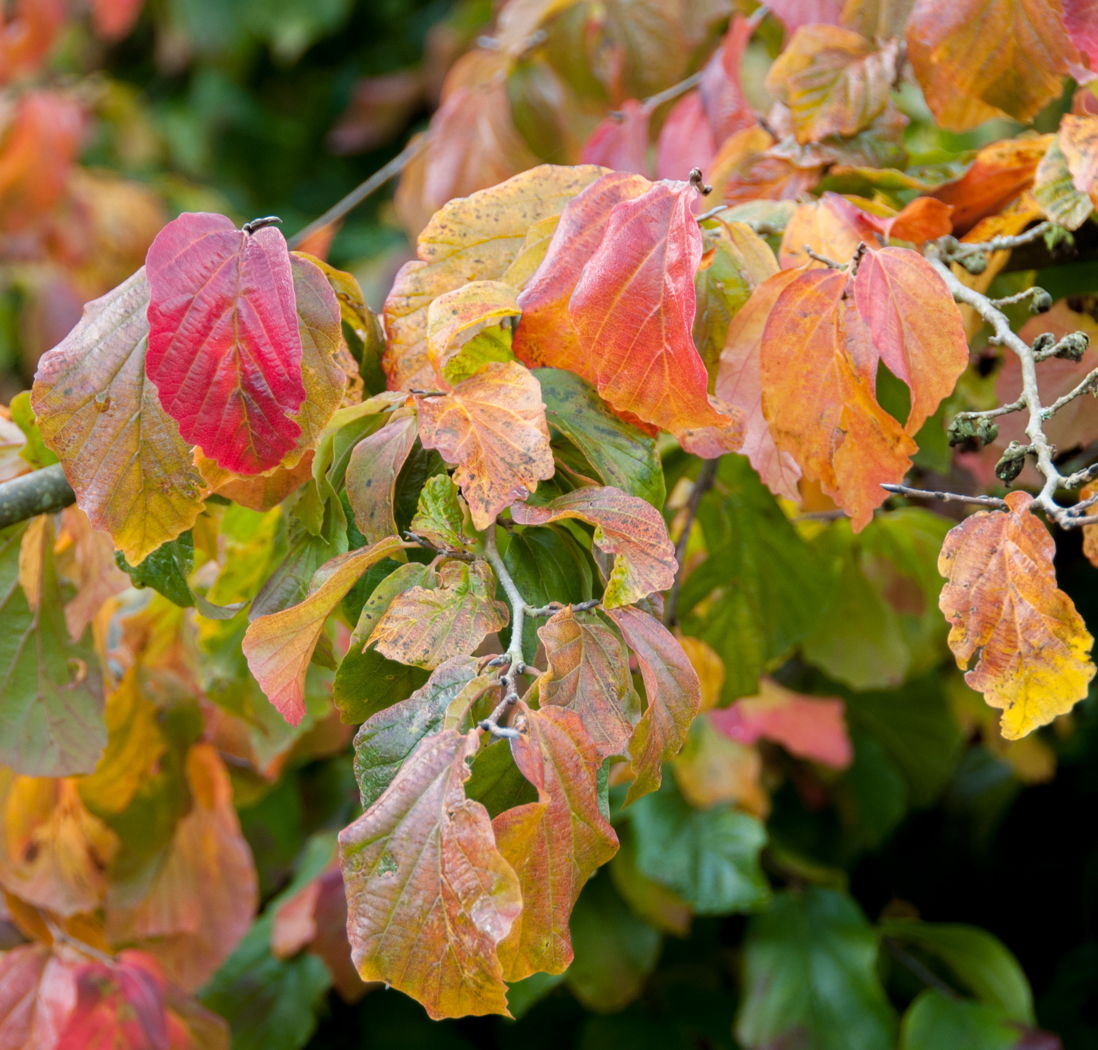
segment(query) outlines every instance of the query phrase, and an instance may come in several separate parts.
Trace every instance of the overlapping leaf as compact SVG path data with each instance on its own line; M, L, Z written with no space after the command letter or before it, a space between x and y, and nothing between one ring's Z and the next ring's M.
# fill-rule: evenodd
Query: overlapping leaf
M965 675L966 683L981 692L991 706L1003 708L1001 731L1006 740L1017 739L1066 712L1085 696L1096 669L1089 657L1093 641L1070 598L1056 587L1053 565L1054 541L1031 511L1032 496L1014 491L1007 495L1008 512L978 512L948 533L938 565L948 582L941 592L940 607L951 625L949 643L962 670L977 656L977 662Z
M413 413L391 418L387 424L358 442L351 453L345 476L347 496L359 531L371 545L397 533L394 511L394 499L397 480L417 438L417 418Z

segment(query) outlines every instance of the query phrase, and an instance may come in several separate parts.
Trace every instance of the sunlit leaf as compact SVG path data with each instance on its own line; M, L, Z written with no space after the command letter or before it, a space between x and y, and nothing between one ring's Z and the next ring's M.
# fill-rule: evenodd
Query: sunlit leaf
M444 293L432 302L428 309L427 330L428 357L436 372L452 382L456 381L447 369L448 363L462 345L488 325L497 325L508 317L516 317L520 312L516 302L516 289L500 281L473 281L456 290Z

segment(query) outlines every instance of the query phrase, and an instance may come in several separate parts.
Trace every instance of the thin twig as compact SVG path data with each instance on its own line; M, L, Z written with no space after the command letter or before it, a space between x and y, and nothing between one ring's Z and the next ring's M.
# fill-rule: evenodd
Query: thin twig
M891 493L913 498L930 499L946 502L955 502L992 507L1003 510L1009 509L1005 500L994 497L984 496L973 496L941 491L923 490L900 484L881 484L882 488Z
M953 419L968 419L991 418L1020 411L1026 408L1026 402L1024 397L1007 405L997 407L992 409L964 411L958 413Z
M1028 297L1040 294L1047 294L1038 286L1034 285L1016 294L998 299L989 300L994 306L999 307L1016 304L1022 302Z
M1095 369L1075 388L1042 410L1042 419L1047 421L1072 400L1087 393L1094 394L1098 393L1098 369Z
M1051 224L1045 221L1018 235L1010 236L997 236L986 242L975 243L965 242L958 242L958 247L953 248L945 253L950 258L957 259L981 252L993 252L1011 249L1025 245L1041 238Z
M804 244L804 252L811 258L833 269L844 270L847 268L846 264L839 263L815 251L808 244Z
M643 108L650 113L664 103L675 99L687 93L701 83L703 71L699 71L680 82L642 101Z
M314 234L342 218L373 193L394 177L400 174L404 167L426 147L428 140L428 135L418 135L400 153L331 208L288 240L288 244L291 249L296 248Z
M703 462L686 506L687 514L683 529L676 546L676 555L677 569L674 582L666 600L663 622L665 626L673 626L677 621L677 607L684 574L685 556L690 534L702 499L715 482L719 459L708 459Z
M448 558L470 562L475 561L477 556L469 552L440 547L432 543L423 537L411 531L406 531L403 536L417 546Z
M501 701L489 716L479 726L496 736L509 737L519 736L516 730L500 726L499 721L504 715L519 699L517 677L525 671L522 641L525 614L528 606L518 589L499 553L493 523L485 533L485 553L507 595L512 614L510 643L505 654L508 659L508 668L500 678L503 695Z
M551 602L542 607L536 607L527 606L526 614L532 617L538 618L550 616L567 607L565 603L557 602ZM572 612L582 612L594 609L601 605L601 599L592 599L585 601L571 604Z

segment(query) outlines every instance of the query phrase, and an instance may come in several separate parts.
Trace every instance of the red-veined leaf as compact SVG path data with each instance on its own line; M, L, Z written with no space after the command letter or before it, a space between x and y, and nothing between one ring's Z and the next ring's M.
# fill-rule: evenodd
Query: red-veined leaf
M165 982L156 961L140 951L126 951L111 965L98 961L85 962L75 968L77 992L76 1002L55 1050L98 1050L109 1047L113 1050L169 1050L168 1024L164 1000Z

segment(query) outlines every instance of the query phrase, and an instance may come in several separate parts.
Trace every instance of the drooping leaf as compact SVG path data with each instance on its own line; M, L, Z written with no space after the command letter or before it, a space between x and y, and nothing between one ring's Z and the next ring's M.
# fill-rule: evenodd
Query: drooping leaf
M917 0L906 26L907 54L928 104L941 126L952 131L965 131L991 118L1006 116L1028 123L1045 104L1059 97L1068 66L1077 54L1065 30L1059 5L1042 0L967 0L961 4L938 0Z
M417 998L433 1018L506 1011L506 988L496 950L522 909L517 876L497 850L488 814L480 804L464 798L464 784L470 774L465 760L477 750L477 735L444 730L420 744L378 802L340 834L340 851L348 902L348 931L356 966L363 980L383 980Z
M158 390L163 409L179 424L180 433L225 469L245 474L260 473L274 466L294 448L302 429L293 419L307 396L302 379L302 347L295 313L292 266L282 233L269 225L251 233L238 231L225 216L189 212L172 221L158 235L147 256L149 340L145 371Z
M52 527L43 517L43 541L31 559L20 558L21 541L31 526L21 523L0 532L0 763L18 772L38 776L57 776L93 772L107 741L97 657L90 645L70 642L53 559ZM38 606L33 609L21 581L32 574Z
M473 541L468 530L469 511L459 495L457 486L447 474L443 473L429 478L420 494L416 512L411 523L411 532L445 549L454 550L466 550Z
M512 508L512 518L522 525L542 525L570 518L577 518L596 526L594 544L606 553L615 555L614 567L603 598L604 607L610 608L630 604L673 585L676 568L675 553L660 514L646 501L609 486L580 488L556 498L542 506L515 504Z
M291 725L298 725L305 714L304 689L306 671L328 616L370 565L396 552L402 546L398 539L391 537L372 546L342 555L328 563L314 577L315 590L301 602L281 611L258 617L249 625L242 646L249 668L268 698Z
M616 834L600 810L595 778L601 762L593 741L578 713L553 706L535 711L520 703L514 723L521 735L510 743L515 762L525 778L537 788L539 800L505 811L494 819L493 827L499 852L513 867L519 879L523 908L498 950L506 981L518 981L536 972L562 973L573 960L568 918L585 882L614 855L618 844Z
M608 614L621 630L639 665L647 696L647 708L636 726L629 744L630 768L635 777L626 796L626 805L659 787L662 777L662 763L676 755L685 741L690 724L700 708L701 694L698 676L679 643L662 624L648 613L634 607L627 606L608 610Z
M57 456L46 447L31 404L31 392L23 391L12 398L8 406L12 421L23 433L25 442L19 453L20 458L36 470L53 464L59 461Z
M539 681L539 699L542 704L571 708L578 712L594 741L600 758L624 754L635 720L634 709L636 705L626 651L617 635L591 613L575 613L570 606L554 614L537 632L546 652L548 671Z
M130 576L133 586L139 588L150 587L180 607L192 607L195 603L195 596L189 585L189 580L194 568L194 543L191 531L187 530L179 536L161 545L137 565L130 565L119 551L115 556L119 567Z
M503 627L508 621L507 605L494 599L495 577L488 563L480 560L474 562L446 561L440 569L438 586L431 589L420 586L412 587L394 599L368 638L383 656L401 663L433 669L451 657L467 655L476 649L485 636Z
M818 141L832 135L852 136L866 127L882 112L889 101L896 74L897 41L891 41L879 49L858 33L832 25L810 25L800 27L768 73L767 88L790 109L796 141L802 144Z
M629 810L636 845L638 870L645 876L668 887L685 900L698 915L714 915L754 911L767 903L771 891L759 865L759 853L767 841L766 829L758 819L724 804L703 810L691 809L671 779L654 792L637 801Z
M539 368L535 373L545 399L547 422L571 441L583 454L605 484L646 500L659 509L663 506L665 494L663 474L654 439L612 413L589 383L571 372L553 368Z
M58 346L40 358L31 400L46 444L60 457L81 506L94 527L108 531L129 562L138 564L160 545L190 528L203 508L204 482L193 465L192 449L180 436L177 424L162 410L156 389L146 378L148 285L143 268L108 294L88 304L80 322Z
M735 804L742 810L761 818L768 814L770 806L768 797L761 783L762 761L758 749L740 743L717 728L722 710L702 713L691 725L686 745L672 763L675 782L685 800L695 809L704 810L719 804Z
M642 176L649 173L648 150L650 110L636 99L625 99L615 115L606 117L594 130L583 145L581 156L582 163L594 165L620 172L635 173Z
M258 902L258 885L254 861L233 806L232 787L225 767L212 745L202 742L189 749L184 770L193 803L191 811L178 822L171 844L155 866L155 873L148 882L138 878L136 887L114 886L106 904L106 926L108 939L115 945L136 943L159 960L171 981L189 992L206 983L244 935L254 919Z
M857 904L844 894L816 887L776 894L769 909L751 919L745 943L744 970L744 1000L736 1026L736 1037L750 1050L762 1050L783 1040L795 1039L808 1050L890 1050L895 1045L896 1021L875 970L877 943Z
M457 384L450 393L432 397L415 397L420 415L420 436L425 448L436 448L446 460L459 464L454 476L468 504L474 525L479 529L487 529L502 510L536 490L537 482L552 477L555 471L540 387L531 372L515 362L488 364L481 372Z
M355 444L346 469L346 490L358 530L370 545L397 534L394 512L395 490L398 477L411 451L417 436L417 419L413 413L393 418L384 426Z
M1066 712L1085 696L1096 669L1089 656L1093 640L1069 597L1056 587L1053 565L1055 546L1049 533L1031 511L1032 496L1013 491L1006 496L1010 511L974 514L948 533L939 560L939 570L948 581L941 594L939 605L951 625L949 644L963 670L978 652L977 664L965 674L966 683L982 693L990 706L1002 708L1001 733L1008 740L1018 739Z

